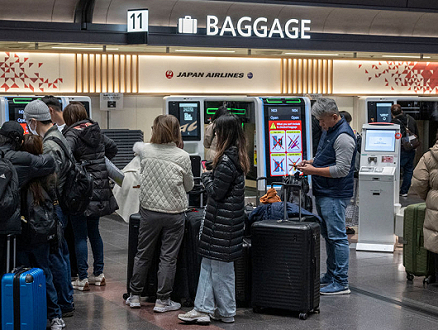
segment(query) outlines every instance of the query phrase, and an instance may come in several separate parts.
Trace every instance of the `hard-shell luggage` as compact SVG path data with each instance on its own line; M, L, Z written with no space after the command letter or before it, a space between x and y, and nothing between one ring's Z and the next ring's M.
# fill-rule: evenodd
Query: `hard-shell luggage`
M320 290L320 230L319 223L313 222L290 221L287 217L286 208L284 214L284 220L265 220L254 223L251 228L252 238L252 304L255 312L259 312L264 308L283 309L298 312L300 319L306 319L309 312L319 312ZM274 184L282 184L284 188L288 188L289 184L279 183ZM298 220L302 220L300 213Z
M251 304L252 276L251 245L251 238L243 238L243 256L234 262L235 278L235 292L236 302L238 307L250 307Z
M42 330L46 329L47 317L46 284L44 273L40 268L31 268L33 269L19 267L10 272L10 255L11 237L8 235L7 256L7 273L2 277L1 284L1 329L6 330ZM14 269L15 267L15 257L16 253L14 248ZM15 236L14 238L14 247L15 245Z
M409 281L413 280L414 276L426 276L422 283L427 284L431 279L430 277L434 275L434 258L432 254L423 247L424 242L423 225L425 217L426 205L425 203L420 203L418 204L413 204L406 207L404 211L403 230L403 238L404 242L403 251L403 264Z

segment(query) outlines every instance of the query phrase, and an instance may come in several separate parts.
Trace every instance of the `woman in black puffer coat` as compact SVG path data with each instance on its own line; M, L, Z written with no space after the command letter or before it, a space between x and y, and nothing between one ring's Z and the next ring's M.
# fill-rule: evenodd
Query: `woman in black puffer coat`
M91 201L84 214L70 217L74 233L75 247L79 277L72 282L73 288L83 291L89 290L89 283L100 286L105 284L105 278L103 272L104 263L103 250L103 243L99 231L99 217L113 213L118 207L109 185L108 173L105 162L105 156L110 159L117 154L117 146L113 141L100 132L99 124L89 119L85 109L80 102L72 102L63 110L63 116L66 126L63 133L72 151L75 158L78 162L85 162L86 169L93 179L93 192ZM87 238L89 238L93 253L93 275L88 280L88 257Z
M244 224L244 199L245 175L249 169L249 161L246 148L246 141L239 119L232 115L223 115L215 121L215 125L218 142L217 153L213 162L213 171L203 173L202 178L208 197L205 218L200 232L199 253L203 258L201 268L194 309L188 313L178 315L179 319L188 322L209 323L211 318L225 322L234 322L234 316L236 312L235 289L234 260L242 256L243 246Z

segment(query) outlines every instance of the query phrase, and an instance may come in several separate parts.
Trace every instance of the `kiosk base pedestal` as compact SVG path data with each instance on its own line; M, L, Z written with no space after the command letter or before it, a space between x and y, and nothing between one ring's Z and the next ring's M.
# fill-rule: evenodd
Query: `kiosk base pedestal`
M356 251L361 251L376 252L380 252L393 253L395 248L395 243L389 244L368 243L367 243L357 243L356 247Z

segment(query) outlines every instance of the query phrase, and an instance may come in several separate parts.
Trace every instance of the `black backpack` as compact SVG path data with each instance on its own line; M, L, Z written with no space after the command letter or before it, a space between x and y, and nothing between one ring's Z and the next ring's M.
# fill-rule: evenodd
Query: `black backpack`
M5 158L5 155L3 151L1 151L0 166L0 222L4 222L10 219L14 214L16 210L20 208L20 189L19 185L18 176L15 168L9 160Z
M35 204L33 193L28 189L22 197L23 201L22 209L24 217L24 220L22 236L31 244L45 243L54 240L57 236L57 229L58 219L53 201L50 197L45 189L43 187L42 192L44 201Z
M85 163L77 163L72 154L60 139L54 136L50 136L46 139L54 140L62 149L69 160L70 164L69 169L67 173L62 195L58 194L59 202L64 214L73 215L78 215L84 213L90 202L93 190L93 181L91 175L85 170Z

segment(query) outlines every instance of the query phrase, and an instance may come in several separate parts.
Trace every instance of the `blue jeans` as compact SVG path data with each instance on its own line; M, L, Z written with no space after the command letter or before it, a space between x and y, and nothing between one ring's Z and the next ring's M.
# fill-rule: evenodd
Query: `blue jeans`
M61 242L61 245L55 253L50 254L49 260L51 269L53 276L53 281L58 294L58 303L63 313L71 311L74 309L73 302L73 288L71 282L71 272L69 252L66 240L63 235ZM67 225L68 219L63 213L61 208L58 204L56 207L56 213L64 231Z
M415 150L407 151L402 150L400 156L400 168L403 169L403 180L402 184L400 188L400 194L407 194L409 190L410 187L413 174L414 166L414 161L416 153Z
M346 233L345 215L345 211L350 199L315 196L317 211L322 220L321 225L321 235L325 238L326 244L327 262L327 276L343 286L348 286L349 246L348 237Z
M93 216L77 215L79 216L71 216L70 219L71 220L74 233L75 248L77 260L78 272L79 279L82 280L88 277L88 253L87 238L89 239L92 250L94 262L93 263L93 272L94 276L98 276L103 273L104 263L103 242L99 230L99 217Z
M18 241L17 263L26 267L36 267L42 269L46 278L47 313L47 316L49 320L62 317L62 313L58 301L57 292L53 283L53 277L49 265L49 257L50 247L49 243L42 243L30 246L23 242Z
M198 286L194 305L196 310L200 312L209 313L213 314L216 308L222 317L230 317L235 316L236 312L235 287L235 281L234 262L225 262L203 258L202 260Z

